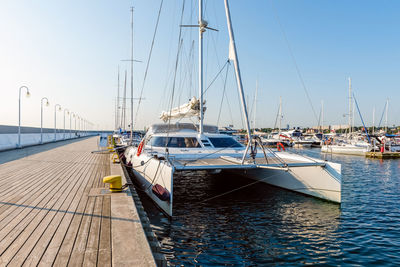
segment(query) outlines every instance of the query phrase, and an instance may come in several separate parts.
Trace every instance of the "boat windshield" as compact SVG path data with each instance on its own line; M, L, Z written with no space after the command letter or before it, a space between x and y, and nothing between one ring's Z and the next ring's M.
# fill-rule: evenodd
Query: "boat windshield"
M212 143L215 148L221 148L238 147L243 147L241 144L234 139L230 137L209 137L210 142Z
M151 138L148 144L151 146L158 147L170 147L195 148L199 148L201 147L199 143L195 137L163 137L157 136L159 137L155 137Z

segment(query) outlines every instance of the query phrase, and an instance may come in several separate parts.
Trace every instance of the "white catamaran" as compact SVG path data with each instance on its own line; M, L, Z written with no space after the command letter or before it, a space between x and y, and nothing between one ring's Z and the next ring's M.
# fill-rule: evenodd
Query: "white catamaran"
M264 147L260 139L251 135L250 127L241 79L238 59L231 21L228 0L225 0L225 9L230 40L230 60L234 63L236 78L246 125L248 142L247 146L242 145L231 136L219 133L218 128L214 126L204 125L203 120L205 110L203 96L203 33L208 29L207 22L203 20L202 0L199 0L199 98L194 98L187 104L183 105L168 112L163 112L161 118L168 123L152 125L137 148L132 146L126 149L124 155L126 164L131 167L135 177L136 184L142 190L169 216L173 216L173 207L174 181L178 178L177 173L185 171L208 171L212 173L227 171L239 173L246 177L261 181L266 183L337 203L341 203L341 164L334 163L302 156L286 152L275 152ZM198 124L186 123L171 123L172 119L182 118L190 116L198 116L199 120Z

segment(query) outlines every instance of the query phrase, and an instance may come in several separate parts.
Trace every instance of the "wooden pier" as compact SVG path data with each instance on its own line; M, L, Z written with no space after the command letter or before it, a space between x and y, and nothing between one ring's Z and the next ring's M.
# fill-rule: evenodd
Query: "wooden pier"
M388 159L400 158L400 152L367 152L366 155L366 157L371 158Z
M98 136L62 145L58 144L55 148L7 162L3 159L9 156L13 159L13 150L0 153L0 169L0 266L38 266L123 266L155 266L155 261L141 224L140 219L129 190L119 193L109 193L102 181L103 176L110 175L110 154L90 153L97 149ZM23 155L23 149L14 152ZM31 149L41 150L39 146Z

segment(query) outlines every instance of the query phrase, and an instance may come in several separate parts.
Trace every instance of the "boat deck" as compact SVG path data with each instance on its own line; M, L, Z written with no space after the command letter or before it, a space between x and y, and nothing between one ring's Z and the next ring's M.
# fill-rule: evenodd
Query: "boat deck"
M102 178L110 174L110 154L94 154L90 152L98 149L97 138L90 138L61 146L57 145L52 149L0 164L0 266L11 266L34 265L47 266L51 265L60 266L86 266L137 265L154 266L154 260L141 225L133 200L124 192L113 195L106 190L106 186L102 183ZM7 157L6 153L11 155L13 151L7 151L0 154L1 158Z
M321 166L325 163L315 162L309 162L305 157L304 160L288 159L281 159L277 157L267 157L267 161L265 158L256 158L255 163L251 160L246 160L242 166L241 162L241 158L235 158L222 156L218 158L205 158L194 160L186 160L182 159L178 160L172 160L173 165L175 166L176 170L209 170L217 168L222 169L250 169L257 168L257 165L265 165L273 167L297 166L305 166L316 165Z

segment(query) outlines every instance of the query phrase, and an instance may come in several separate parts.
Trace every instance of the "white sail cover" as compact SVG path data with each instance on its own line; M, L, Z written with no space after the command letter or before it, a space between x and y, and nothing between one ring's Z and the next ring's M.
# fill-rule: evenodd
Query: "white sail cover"
M165 122L166 122L170 119L179 119L187 117L199 116L200 114L200 102L196 97L192 97L192 99L187 103L173 109L169 111L163 111L160 116L160 120L161 119ZM205 106L204 108L203 106L203 113L206 109ZM203 103L205 104L205 100Z

